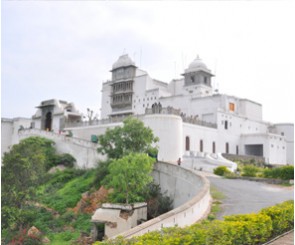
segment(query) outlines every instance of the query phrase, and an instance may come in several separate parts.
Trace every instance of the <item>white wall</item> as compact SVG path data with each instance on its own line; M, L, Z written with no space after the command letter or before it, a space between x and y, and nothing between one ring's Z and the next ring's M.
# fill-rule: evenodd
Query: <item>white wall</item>
M99 159L103 159L105 158L97 153L97 144L81 139L69 137L51 132L48 132L43 130L34 129L24 130L20 132L19 136L19 140L33 136L45 137L46 138L55 141L55 147L58 153L67 153L72 155L76 160L76 167L85 169L92 168L96 167Z
M4 152L8 152L9 150L9 148L12 144L13 125L13 121L12 119L8 119L2 118L1 121L1 157L3 156Z
M262 119L262 108L261 104L245 99L240 99L239 104L239 112L240 114L245 116L250 119L254 120L258 120L261 121Z
M287 160L286 160L288 164L294 164L294 124L287 123L284 123L280 124L275 124L276 133L284 137L286 142L287 154Z
M210 185L208 180L192 171L171 164L163 163L158 163L155 170L156 180L158 180L161 186L162 190L166 188L172 193L169 194L175 197L174 202L181 205L169 212L168 212L133 228L126 232L118 234L126 238L129 238L133 236L139 236L154 230L159 230L166 227L173 227L175 226L184 227L195 223L201 219L206 217L210 210L211 199L210 192ZM178 201L180 197L181 201Z
M178 158L182 156L183 140L183 133L182 120L179 116L171 115L160 115L154 114L152 115L148 115L143 118L144 124L152 129L155 136L159 137L160 141L156 144L159 146L159 150L158 159L162 161L172 162L176 164Z

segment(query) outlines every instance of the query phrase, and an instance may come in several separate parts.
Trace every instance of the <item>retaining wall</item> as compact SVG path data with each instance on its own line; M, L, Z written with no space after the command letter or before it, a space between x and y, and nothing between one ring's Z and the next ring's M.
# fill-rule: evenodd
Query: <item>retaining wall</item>
M211 203L210 188L209 182L206 178L191 171L169 163L160 162L155 165L153 173L154 179L156 183L160 184L162 191L166 191L169 196L173 198L174 202L174 209L166 213L133 228L118 235L128 238L141 235L151 231L158 230L165 227L175 227L173 226L183 227L194 223L207 216L210 210Z
M92 168L96 166L99 158L102 159L102 156L97 153L97 144L91 142L83 139L68 137L64 135L37 129L27 129L19 132L19 139L21 139L33 136L38 136L53 140L58 153L67 153L72 155L76 160L76 168Z

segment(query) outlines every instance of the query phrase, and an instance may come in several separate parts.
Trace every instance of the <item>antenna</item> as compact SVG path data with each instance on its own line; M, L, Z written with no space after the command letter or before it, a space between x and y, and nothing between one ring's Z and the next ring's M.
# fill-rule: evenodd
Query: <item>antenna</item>
M142 48L140 46L140 68L142 65Z
M184 70L184 59L183 50L181 54L182 62L182 70Z
M216 58L215 60L214 71L215 78L214 85L214 92L219 92L219 84L217 80L216 82L217 78L216 80L217 74L217 66L218 62Z

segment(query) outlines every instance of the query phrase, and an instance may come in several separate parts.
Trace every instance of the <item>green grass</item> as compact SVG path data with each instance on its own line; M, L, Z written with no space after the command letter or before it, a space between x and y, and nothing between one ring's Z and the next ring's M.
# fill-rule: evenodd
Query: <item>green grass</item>
M210 214L208 216L208 220L212 220L216 219L216 217L217 213L221 211L220 204L222 204L222 200L226 197L225 196L222 192L218 191L216 187L212 185L210 187L210 193L213 199Z
M51 242L49 243L52 245L68 245L77 240L80 235L80 233L79 232L65 231L66 232L54 233L47 238L49 238Z
M69 173L61 174L59 173L51 180L44 185L40 187L38 191L39 201L44 204L51 208L52 208L60 213L65 213L68 208L72 208L76 206L77 202L81 199L81 195L85 192L90 190L93 186L95 178L95 171L90 170L77 177L73 173Z

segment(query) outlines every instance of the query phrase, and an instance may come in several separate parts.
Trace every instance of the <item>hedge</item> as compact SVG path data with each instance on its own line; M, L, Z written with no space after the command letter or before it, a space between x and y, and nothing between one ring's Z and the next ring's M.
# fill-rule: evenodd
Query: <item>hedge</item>
M294 205L292 200L267 208L262 209L258 214L249 214L225 216L223 221L215 220L211 222L207 220L201 222L184 228L175 227L169 228L165 228L160 231L156 231L150 232L138 237L134 237L130 239L125 239L121 237L111 240L93 243L96 245L108 245L112 244L131 245L181 245L179 244L191 245L252 245L264 243L272 238L294 228Z
M264 177L269 178L278 178L283 180L287 180L294 179L294 166L285 166L276 168L270 169L268 169L264 170Z
M213 170L214 172L214 174L221 176L223 176L229 173L231 173L229 169L225 166L220 166L218 167Z

